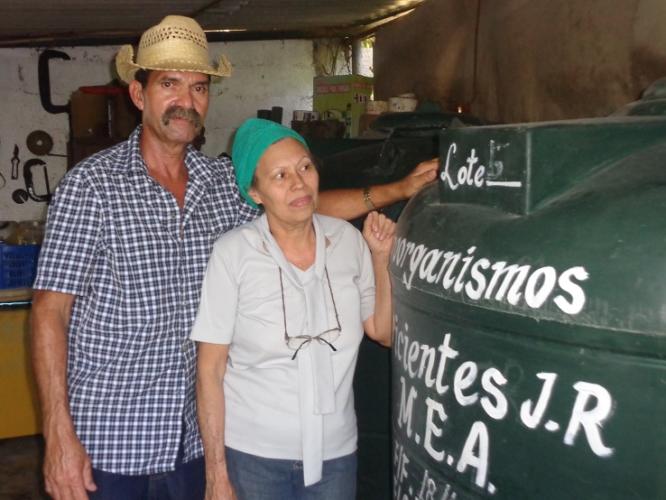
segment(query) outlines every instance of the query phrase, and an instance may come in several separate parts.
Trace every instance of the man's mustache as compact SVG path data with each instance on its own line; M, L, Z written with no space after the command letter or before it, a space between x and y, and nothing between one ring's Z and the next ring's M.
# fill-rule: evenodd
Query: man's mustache
M165 126L169 124L170 120L174 118L186 119L192 123L198 133L202 129L203 123L201 115L193 108L186 108L179 106L170 106L164 113L162 117L162 121Z

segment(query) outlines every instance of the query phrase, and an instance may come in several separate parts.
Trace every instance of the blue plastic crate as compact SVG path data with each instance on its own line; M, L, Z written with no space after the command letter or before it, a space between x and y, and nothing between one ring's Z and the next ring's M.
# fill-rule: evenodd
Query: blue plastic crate
M40 245L11 245L0 243L0 289L32 287L35 277Z

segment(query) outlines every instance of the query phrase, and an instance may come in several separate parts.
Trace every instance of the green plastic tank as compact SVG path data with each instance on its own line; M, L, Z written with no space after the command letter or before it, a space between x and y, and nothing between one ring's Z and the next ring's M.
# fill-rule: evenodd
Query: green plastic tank
M391 266L394 295L395 332L392 363L393 498L398 500L527 499L666 499L666 117L613 117L601 119L448 129L440 137L441 179L411 200L400 217Z

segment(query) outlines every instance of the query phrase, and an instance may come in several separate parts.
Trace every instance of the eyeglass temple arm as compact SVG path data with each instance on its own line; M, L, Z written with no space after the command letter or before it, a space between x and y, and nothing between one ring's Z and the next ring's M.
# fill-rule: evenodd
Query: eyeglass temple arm
M279 278L281 291L282 303L283 315L284 337L285 341L288 341L287 327L286 318L286 311L284 295L284 289L282 276L282 272L281 268L278 267L279 273Z
M332 302L337 325L338 325L339 330L341 328L339 319L338 314L337 308L333 294L332 289L331 283L327 267L324 268L325 272L328 286L331 297Z

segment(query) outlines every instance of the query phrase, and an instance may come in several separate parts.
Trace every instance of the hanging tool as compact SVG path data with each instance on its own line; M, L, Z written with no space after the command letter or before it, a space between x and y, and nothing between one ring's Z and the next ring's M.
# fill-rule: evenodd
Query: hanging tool
M33 200L39 202L49 202L51 197L50 187L49 183L47 167L45 162L39 159L30 159L24 163L24 179L28 196ZM33 168L38 166L42 166L42 173L44 178L45 194L37 194L34 189Z
M69 104L63 105L54 105L51 100L50 84L49 61L55 58L66 60L71 60L70 56L64 52L48 49L39 54L38 67L38 81L41 104L46 111L53 114L69 112Z
M31 159L26 161L23 168L23 173L25 185L25 189L18 189L13 192L12 197L16 204L22 204L30 199L37 202L49 202L51 198L50 186L48 178L46 163L39 159ZM33 168L37 167L42 166L42 173L44 177L45 193L41 194L36 193L34 187Z
M14 202L18 204L22 204L24 203L29 199L27 191L23 189L16 189L12 194L12 198Z
M14 179L18 179L18 172L20 161L18 154L19 156L19 149L17 144L15 144L13 152L13 155L11 159L12 168L11 169L11 179L16 180Z
M0 170L0 189L4 188L7 182L6 183L6 179Z
M26 141L26 146L30 152L38 156L43 156L68 157L66 155L51 153L54 143L52 137L46 132L42 130L35 130L28 135Z

